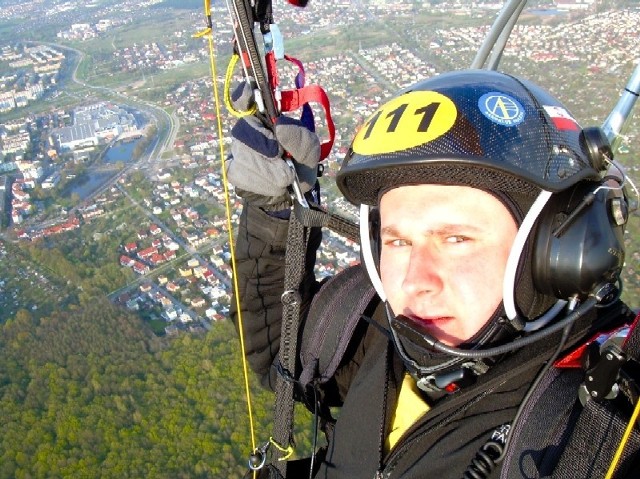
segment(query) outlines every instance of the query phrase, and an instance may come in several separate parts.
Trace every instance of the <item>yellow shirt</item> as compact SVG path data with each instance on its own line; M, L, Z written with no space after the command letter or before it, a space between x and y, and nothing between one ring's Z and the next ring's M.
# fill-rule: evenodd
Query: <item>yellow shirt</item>
M429 411L430 407L424 400L417 387L415 380L406 372L401 386L398 401L391 425L391 431L388 436L385 445L387 451L390 451L396 444L402 435L422 416Z

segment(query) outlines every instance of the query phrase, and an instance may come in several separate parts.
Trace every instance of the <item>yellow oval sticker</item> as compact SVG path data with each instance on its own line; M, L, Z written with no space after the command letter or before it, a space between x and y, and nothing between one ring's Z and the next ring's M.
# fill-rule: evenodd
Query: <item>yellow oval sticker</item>
M437 92L431 91L412 91L393 99L381 107L369 118L358 132L352 146L355 153L366 155L389 153L411 148L435 140L449 131L454 124L457 117L457 108L451 99Z

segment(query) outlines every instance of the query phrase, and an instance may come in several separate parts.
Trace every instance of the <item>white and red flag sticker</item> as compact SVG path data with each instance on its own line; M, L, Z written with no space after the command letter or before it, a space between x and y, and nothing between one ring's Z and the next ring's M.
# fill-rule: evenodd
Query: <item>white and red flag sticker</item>
M567 130L576 131L580 129L579 125L566 109L560 106L554 106L544 105L543 107L544 109L551 119L556 127L560 130Z

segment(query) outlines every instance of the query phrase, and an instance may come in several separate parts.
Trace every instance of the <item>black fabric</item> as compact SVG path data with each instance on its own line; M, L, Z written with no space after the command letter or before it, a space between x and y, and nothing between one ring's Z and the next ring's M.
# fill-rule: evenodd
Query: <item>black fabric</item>
M360 264L341 272L323 285L312 303L309 315L318 319L313 329L308 327L304 332L300 353L302 365L302 370L299 379L303 386L309 384L314 380L324 383L331 379L345 354L357 325L375 295L375 291L367 279L366 270ZM335 320L344 316L344 306L345 298L351 298L356 305L344 320Z
M384 446L405 369L388 338L380 329L360 320L334 377L322 386L321 399L341 406L334 429L329 431L329 445L315 477L326 479L372 479L378 472L385 478L416 479L420 478L459 479L471 460L498 426L512 421L518 407L535 377L558 344L560 332L506 357L471 385L452 395L431 399L432 409L401 438L392 452L386 453ZM283 284L284 243L286 236L286 223L250 207L244 213L236 250L238 258L244 320L245 339L249 361L268 386L270 363L277 352L278 331L281 312L280 300ZM627 319L624 305L617 303L611 307L599 309L580 318L575 325L566 347L567 351L577 347L599 330L607 330ZM312 240L306 256L308 274L303 282L303 305L319 290L311 272L317 243ZM347 297L335 315L335 321L344 321L357 305L357 298ZM384 326L386 320L383 307L378 307L371 318ZM313 329L318 318L307 316L303 327ZM572 387L561 391L568 397L576 397L577 391ZM560 447L553 438L546 440L549 448ZM500 471L496 470L489 478L498 479Z
M555 479L576 479L605 477L628 422L629 418L625 418L613 405L610 401L599 402L592 400L587 402L579 417L570 440L565 449L552 476ZM636 461L640 445L640 433L636 427L632 431L616 470L614 478L637 478L639 471L631 465ZM595 454L585 454L585 451L598 452Z
M296 371L298 347L298 335L301 317L301 305L302 299L299 291L301 287L304 274L305 259L308 231L298 220L296 216L292 215L289 222L286 253L285 258L285 271L284 292L282 296L283 312L280 347L278 358L279 373L277 377L276 388L276 397L274 405L274 414L273 441L282 447L271 449L271 454L275 461L276 468L282 473L286 474L286 462L280 459L285 455L283 451L293 443L293 428L295 377Z
M281 296L284 290L285 260L286 243L288 228L288 220L271 217L258 207L245 203L241 216L236 241L236 265L238 273L238 287L245 342L245 352L249 365L260 378L261 383L264 387L274 390L276 382L276 371L272 366L279 351L282 311ZM316 252L321 240L320 229L312 228L308 242L305 262L305 274L300 290L303 316L308 308L312 297L319 287L313 274ZM230 315L239 330L239 317L236 308L236 301L232 301Z
M508 479L516 477L529 478L549 477L563 452L559 444L566 444L571 425L575 424L576 414L572 414L576 401L576 392L583 379L582 371L578 369L567 371L551 368L528 402L518 423L514 425L510 434L518 439L511 442L502 465L501 479Z

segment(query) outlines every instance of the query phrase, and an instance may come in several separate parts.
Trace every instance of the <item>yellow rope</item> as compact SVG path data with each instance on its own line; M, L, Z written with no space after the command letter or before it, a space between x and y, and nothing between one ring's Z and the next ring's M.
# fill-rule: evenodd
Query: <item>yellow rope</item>
M245 116L253 115L257 111L257 107L254 103L253 107L246 111L241 111L236 109L233 105L231 100L230 87L232 79L233 72L240 56L234 53L231 58L226 71L225 80L224 97L225 105L229 111L233 116L237 118L241 118Z
M237 271L235 258L234 237L231 219L231 210L230 197L226 172L224 165L225 157L219 95L217 83L217 72L215 62L215 52L212 26L194 36L199 37L208 36L210 66L211 70L216 112L221 165L225 198L226 219L229 239L231 259L231 263L233 274L233 285L236 305L241 352L245 391L247 404L252 450L256 451L256 444L254 428L253 413L249 383L249 373L245 353L244 330L241 311L237 278ZM207 2L205 1L205 13L210 16L207 6ZM254 479L256 474L254 470Z
M284 447L278 444L273 438L274 437L270 437L269 442L276 448L281 452L285 454L277 460L280 461L285 461L289 459L293 454L294 453L294 449L292 445L290 445L286 447Z
M611 479L613 475L618 464L625 446L630 436L634 426L640 414L640 398L636 404L632 415L627 426L620 443L613 458L606 475L604 479Z

